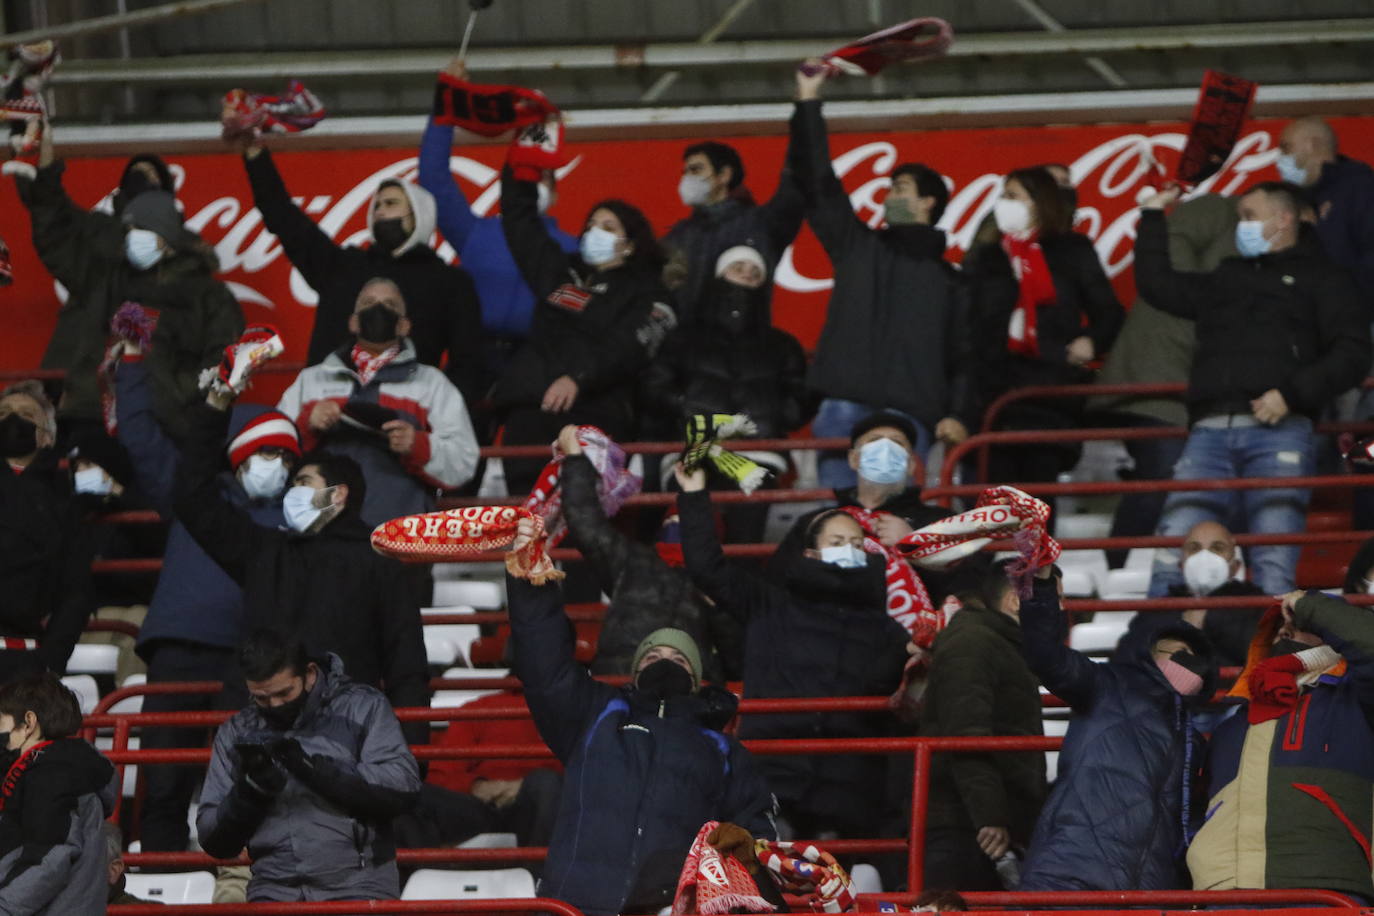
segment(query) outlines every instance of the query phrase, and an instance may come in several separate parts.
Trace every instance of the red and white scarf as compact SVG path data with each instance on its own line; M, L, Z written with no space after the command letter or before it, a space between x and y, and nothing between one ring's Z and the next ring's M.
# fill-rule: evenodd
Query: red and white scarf
M20 780L28 768L41 756L43 750L54 742L50 740L39 742L24 752L9 768L0 784L0 811L3 811L15 791Z
M856 892L849 877L833 856L814 844L806 843L760 841L756 845L756 855L762 865L768 869L784 892L806 896L813 912L838 913L852 910L856 903Z
M884 513L854 506L844 506L839 510L853 517L866 534L863 546L866 552L884 556L887 593L887 614L905 628L914 643L928 650L945 623L943 614L934 607L926 587L905 556L880 542L875 525Z
M1012 269L1018 281L1018 297L1008 325L1007 349L1009 353L1035 358L1041 356L1037 330L1037 307L1054 303L1058 297L1037 233L1033 232L1020 238L1008 235L1003 236L1002 247L1011 263Z
M614 516L628 498L638 492L642 485L642 477L626 470L627 454L602 430L594 426L579 426L578 439L585 455L598 473L597 494L600 505L608 517ZM523 507L543 519L551 545L556 546L566 536L567 528L562 510L561 471L564 454L556 441L553 445L553 458L541 472Z
M500 506L461 508L401 517L385 522L375 528L370 536L373 549L380 554L404 560L439 562L509 546L515 541L519 519L530 518L536 522L536 536L519 550L506 553L506 568L513 576L526 579L537 585L562 579L565 574L555 568L546 552L543 519L520 507Z
M351 351L350 356L362 386L366 387L375 377L378 372L399 356L400 352L400 345L394 345L377 354L373 354L365 349L360 345L355 343Z
M742 909L752 912L772 912L776 908L760 895L756 884L743 864L733 856L723 853L707 842L707 838L718 825L719 821L708 821L698 833L684 862L671 910L673 916L723 914Z

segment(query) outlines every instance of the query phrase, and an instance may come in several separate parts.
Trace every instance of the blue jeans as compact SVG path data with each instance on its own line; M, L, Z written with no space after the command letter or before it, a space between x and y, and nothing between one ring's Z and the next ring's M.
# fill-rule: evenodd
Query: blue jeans
M1222 428L1193 427L1173 474L1175 480L1215 478L1276 478L1312 475L1315 464L1315 442L1310 419L1292 415L1273 427L1253 426ZM1157 534L1181 540L1196 523L1209 520L1227 524L1233 518L1239 519L1248 533L1276 534L1304 531L1310 490L1295 488L1274 488L1250 490L1179 491L1170 493L1164 507ZM1300 546L1252 546L1245 552L1251 580L1267 594L1276 595L1293 590ZM1184 583L1179 549L1157 549L1148 594L1151 598L1165 595L1171 586Z
M812 424L812 435L818 438L849 437L855 424L866 417L884 408L844 399L828 398L822 401ZM818 461L818 481L822 488L841 489L856 486L858 474L848 466L848 451L827 451L820 453ZM924 424L902 411L886 408L905 417L916 427L917 441L914 445L917 456L924 462L931 445L931 434Z

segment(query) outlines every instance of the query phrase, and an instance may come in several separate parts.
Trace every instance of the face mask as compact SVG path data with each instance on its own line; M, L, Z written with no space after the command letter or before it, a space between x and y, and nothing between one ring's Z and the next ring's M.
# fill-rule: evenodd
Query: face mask
M847 569L867 566L867 554L862 548L856 547L851 544L846 544L820 548L821 561L828 564Z
M1179 694L1185 696L1194 696L1200 692L1204 684L1204 676L1207 672L1207 665L1204 659L1188 651L1181 650L1164 659L1157 659L1157 664L1166 679Z
M240 481L245 491L250 498L257 500L272 498L280 493L287 480L288 472L284 461L280 458L267 458L261 455L250 455L240 474Z
M1201 550L1186 558L1183 564L1183 575L1189 591L1195 596L1199 597L1209 595L1230 579L1230 564L1214 552L1207 550Z
M684 205L690 207L700 206L706 204L711 194L711 185L709 180L705 177L693 175L682 175L678 187L679 198Z
M660 659L647 666L639 672L635 680L636 689L658 700L663 700L691 695L694 688L694 680L691 673L675 662L669 659Z
M1030 207L1023 201L1004 198L999 198L996 202L994 208L994 218L999 231L1008 235L1014 235L1024 232L1031 227L1031 214Z
M905 198L895 198L889 194L884 203L884 218L889 225L905 225L917 223L917 217L909 200Z
M149 230L132 228L125 234L125 253L128 261L136 270L148 270L162 259L164 252L159 245L159 235Z
M1366 594L1374 594L1374 580L1368 579L1364 580L1365 584L1365 590Z
M327 487L319 490L306 486L294 486L287 490L283 498L283 511L287 525L295 532L303 534L312 533L316 531L342 511L342 507L332 504L332 494L336 487ZM317 501L323 506L316 506Z
M716 281L720 284L718 290L719 302L717 314L721 326L731 335L742 333L754 324L754 319L761 309L765 291L761 289L749 289L727 281Z
M407 241L410 234L403 227L403 219L399 218L394 219L374 220L372 228L373 237L377 245L387 252L393 252Z
M909 453L891 439L881 438L866 443L860 450L858 474L865 479L878 484L896 484L908 479Z
M113 488L113 482L100 467L88 467L75 472L73 488L76 493L103 496L111 495Z
M309 693L303 689L297 697L274 707L259 707L259 711L270 728L279 731L285 731L291 728L299 717L309 697Z
M617 255L616 248L620 238L607 230L595 226L586 230L580 239L579 246L580 255L585 263L592 266L600 266L615 260Z
M1301 186L1306 186L1308 177L1307 170L1298 165L1295 156L1289 153L1281 153L1276 160L1276 166L1282 180Z
M1271 245L1270 241L1264 237L1263 230L1264 222L1256 220L1245 220L1237 223L1235 231L1235 243L1240 256L1248 258L1257 257L1270 251Z
M356 313L359 321L359 338L372 343L385 343L395 340L397 336L396 331L400 318L397 313L380 304L376 304Z
M536 185L537 199L537 210L540 214L544 214L548 210L551 205L553 196L548 186L542 182Z
M17 414L11 414L0 421L0 452L6 458L20 458L33 453L37 450L36 436L37 426Z

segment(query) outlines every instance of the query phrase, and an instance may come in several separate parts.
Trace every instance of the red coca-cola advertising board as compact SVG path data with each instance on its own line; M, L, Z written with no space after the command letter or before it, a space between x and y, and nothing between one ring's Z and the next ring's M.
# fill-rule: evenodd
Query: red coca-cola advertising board
M1151 162L1161 162L1171 171L1185 140L1186 125L1170 123L834 134L831 139L831 158L859 216L877 226L890 171L901 161L924 161L952 181L952 198L941 225L950 233L950 259L959 260L993 203L1005 172L1024 165L1058 161L1069 166L1080 192L1079 230L1091 236L1124 302L1130 302L1136 191L1150 182ZM291 267L275 238L263 229L238 157L227 154L169 156L189 225L216 246L227 281L243 305L247 320L272 322L283 331L289 359L302 359L313 318L314 294ZM607 196L622 197L643 208L660 233L687 214L675 195L684 140L630 140L577 144L553 213L575 235L592 202ZM314 220L340 245L365 243L365 207L376 184L385 177L414 175L417 151L405 148L292 152L290 138L276 141L273 153L289 189ZM62 296L30 245L27 215L9 179L0 183L0 234L11 247L16 282L0 291L6 333L0 340L0 368L37 367ZM811 348L822 325L831 284L828 258L805 227L777 270L775 321ZM1283 121L1262 120L1249 124L1226 166L1202 187L1228 196L1251 184L1278 177L1273 165ZM478 213L497 212L502 146L454 147L452 172ZM760 200L773 192L786 148L785 136L722 138L739 148L748 172L746 184ZM82 206L96 206L114 186L125 161L121 158L91 158L69 161L65 181L69 193ZM1374 159L1374 118L1342 118L1332 121L1347 156ZM456 260L452 249L442 243L440 255Z

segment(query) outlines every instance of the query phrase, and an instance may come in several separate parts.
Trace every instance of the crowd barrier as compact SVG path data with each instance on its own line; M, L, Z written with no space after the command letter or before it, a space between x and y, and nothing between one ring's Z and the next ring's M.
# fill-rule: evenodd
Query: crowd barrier
M169 905L152 903L110 905L107 910L109 916L217 916L358 916L362 914L433 914L437 916L452 914L498 914L519 913L552 914L556 916L585 916L581 911L561 901L549 898L434 901L348 901L234 904Z

